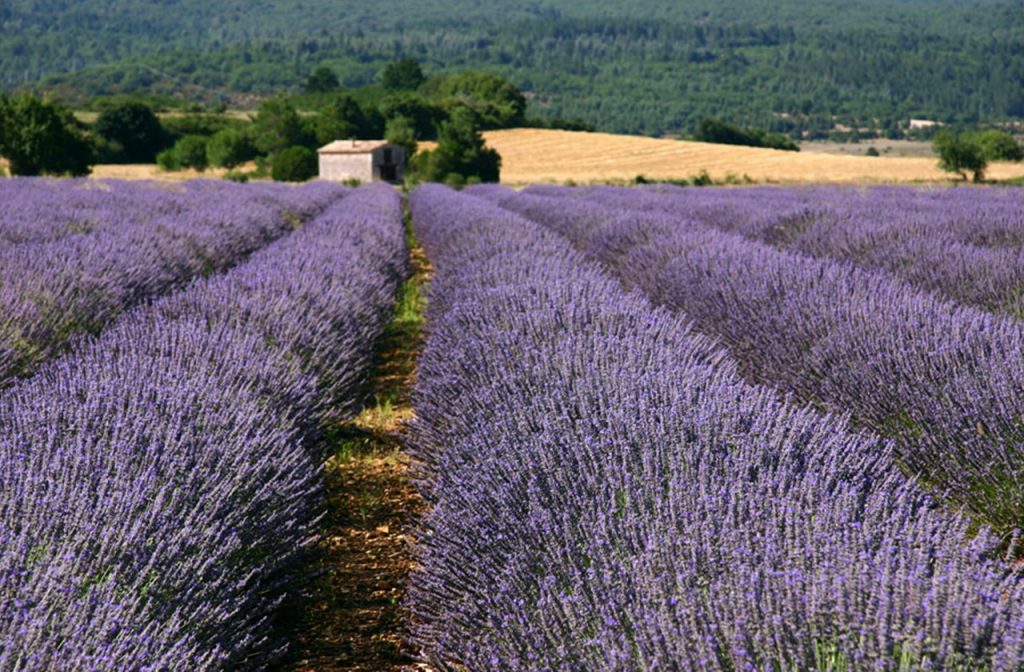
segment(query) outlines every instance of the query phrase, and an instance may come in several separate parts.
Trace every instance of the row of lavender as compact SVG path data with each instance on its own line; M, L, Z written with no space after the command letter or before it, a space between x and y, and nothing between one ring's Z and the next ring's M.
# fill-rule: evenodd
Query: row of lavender
M415 392L414 450L419 462L420 487L432 505L420 535L419 562L408 597L423 655L438 669L565 670L818 670L1019 669L1024 660L1021 578L989 553L996 541L984 529L969 539L969 521L940 509L897 469L886 442L851 432L844 420L786 404L770 389L747 386L726 354L674 316L625 291L555 234L480 199L429 185L414 192L411 202L417 233L437 269L428 312L431 326Z
M317 441L319 422L331 412L351 410L377 338L391 313L396 286L408 271L399 197L389 188L359 188L295 233L253 255L246 263L129 314L91 342L80 344L7 392L0 404L0 670L187 670L264 668L282 648L272 629L275 610L297 581L296 561L310 544L323 505Z
M67 183L44 180L11 180L0 183L0 357L0 387L58 353L78 334L94 333L131 306L160 295L196 277L229 267L251 252L284 235L344 195L344 189L322 183L296 189L281 185L240 186L224 182L197 183L177 191L120 183Z
M826 408L853 413L860 423L897 440L900 460L910 469L1005 533L1024 525L1024 386L1020 363L1024 353L1024 323L945 301L920 292L886 274L869 272L827 259L815 259L780 251L718 229L657 212L637 213L569 198L556 199L492 190L478 192L567 236L576 246L655 302L680 311L695 322L700 331L719 337L739 362L745 376Z
M0 197L4 205L0 213L0 246L51 241L110 228L142 224L158 216L184 212L187 208L183 192L218 184L214 182L183 183L179 188L157 188L145 182L78 180L50 180L27 178L0 182Z
M590 202L675 215L681 222L696 221L806 256L831 258L869 269L891 273L922 290L935 292L946 298L987 310L1024 316L1024 202L1017 190L976 189L914 190L895 188L874 188L864 191L834 188L784 189L689 190L672 187L637 189L600 187L574 194ZM528 190L536 195L573 193L557 188L541 187Z

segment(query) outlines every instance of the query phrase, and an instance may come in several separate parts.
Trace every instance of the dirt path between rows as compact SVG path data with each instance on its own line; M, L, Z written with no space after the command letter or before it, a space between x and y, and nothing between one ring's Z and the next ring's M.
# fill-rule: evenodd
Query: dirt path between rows
M325 479L329 498L327 517L321 526L323 536L318 549L319 574L314 595L296 613L290 656L279 669L292 672L319 671L397 672L429 669L416 663L403 639L407 622L401 604L412 563L410 541L406 533L426 506L409 479L409 469L401 445L406 426L413 416L410 393L423 340L423 290L431 275L431 268L409 232L412 275L399 292L394 320L377 346L376 362L368 383L368 405L356 419L329 429L332 452L326 467Z

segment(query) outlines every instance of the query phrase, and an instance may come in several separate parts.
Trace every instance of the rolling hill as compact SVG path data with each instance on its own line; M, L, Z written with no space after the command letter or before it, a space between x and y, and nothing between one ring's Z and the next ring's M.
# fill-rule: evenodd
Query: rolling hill
M1024 13L1014 0L859 0L845 4L832 0L740 0L736 2L639 0L628 5L601 0L488 3L477 0L425 0L421 2L336 0L211 0L111 0L101 3L78 0L9 0L0 6L0 87L33 86L79 100L89 95L146 92L213 101L299 89L312 68L327 64L349 88L374 82L384 64L402 55L418 58L429 72L478 68L506 76L529 95L532 114L544 117L582 117L609 131L655 135L688 129L704 115L781 131L830 128L836 121L885 128L911 116L966 122L1024 118Z

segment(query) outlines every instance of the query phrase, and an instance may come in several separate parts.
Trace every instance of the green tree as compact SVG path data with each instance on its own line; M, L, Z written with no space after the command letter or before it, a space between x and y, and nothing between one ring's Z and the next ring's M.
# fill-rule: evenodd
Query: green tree
M320 66L309 75L305 87L306 93L327 93L335 91L340 88L340 83L336 74L330 69L324 66Z
M982 181L987 163L981 147L967 135L956 133L946 130L940 130L933 138L933 149L940 157L939 165L943 170L958 174L966 181L968 172L973 173L973 181L978 182Z
M181 166L178 159L178 156L173 147L160 152L156 157L156 162L160 169L167 171L172 171L179 170Z
M165 170L177 170L183 168L192 168L202 172L208 167L207 148L208 139L203 136L189 135L178 140L173 147L158 154L156 158L158 165Z
M694 135L694 139L701 142L720 144L756 146L760 144L753 136L740 127L712 118L703 118L698 123Z
M318 172L318 161L316 153L307 147L295 146L282 150L272 157L271 177L276 181L295 182L304 182L316 176Z
M99 115L93 130L100 136L114 145L116 149L115 159L128 163L152 163L155 157L167 144L167 134L153 110L143 103L134 101L123 101L105 110Z
M779 132L767 133L760 129L749 129L726 123L714 118L703 118L698 123L694 135L694 139L701 142L771 148L788 151L799 151L799 146L789 137Z
M94 158L92 145L70 111L63 107L29 95L19 95L12 97L0 96L0 154L9 160L11 174L16 175L87 175Z
M179 164L182 168L192 168L202 172L208 167L207 148L208 139L204 136L190 135L182 138L175 144L174 148Z
M322 145L340 139L367 139L367 118L361 106L352 96L345 94L340 94L326 107L321 110L316 119L315 127L318 142Z
M380 103L379 112L386 119L391 119L401 116L409 120L415 129L418 139L436 139L438 126L447 116L444 110L428 102L420 95L404 93L399 93L387 97Z
M782 133L765 133L760 139L761 145L759 146L787 151L800 151L799 145L790 137Z
M433 81L430 90L436 95L448 100L450 105L469 107L477 116L480 127L484 129L507 128L521 126L525 124L526 99L516 87L506 80L498 76L481 72L469 71L443 77Z
M414 164L417 177L425 181L444 182L451 184L462 184L470 181L499 182L501 160L500 155L493 149L486 146L472 110L457 107L453 112L450 120L441 124L438 137L438 144L435 149L419 154Z
M997 129L991 129L970 135L972 139L980 146L983 157L988 161L1012 161L1016 162L1024 160L1024 149L1008 131Z
M279 95L264 101L254 117L251 129L253 143L257 150L263 154L273 154L289 147L310 144L299 114L284 96Z
M244 128L249 125L242 120L234 119L223 114L186 114L168 117L161 120L161 124L168 134L170 139L167 145L171 145L179 139L187 135L193 135L212 136L216 133L227 128Z
M206 145L207 157L211 165L219 167L233 168L255 157L255 151L246 133L239 129L229 128L220 131L210 137Z
M387 65L382 72L381 79L383 86L389 90L404 90L413 91L419 88L424 82L425 78L419 63L415 59L404 58Z
M385 137L388 142L400 146L404 148L407 159L412 157L416 152L418 144L416 130L412 121L406 117L402 116L397 116L387 121Z

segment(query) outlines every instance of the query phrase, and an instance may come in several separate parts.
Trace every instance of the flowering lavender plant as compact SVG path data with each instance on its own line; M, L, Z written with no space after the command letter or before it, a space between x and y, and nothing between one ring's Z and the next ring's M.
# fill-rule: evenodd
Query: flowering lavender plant
M555 670L1019 670L1024 659L1021 578L992 553L997 540L962 516L941 507L900 471L885 440L852 431L844 418L794 405L771 389L745 384L732 358L680 318L629 292L553 233L481 199L426 185L411 195L415 229L437 271L430 298L430 331L416 384L414 446L421 489L432 505L418 538L419 563L408 598L424 658L438 669ZM470 192L503 200L510 195L491 189Z
M16 180L0 183L0 201L5 205L0 213L0 387L64 349L75 335L94 333L130 307L181 286L188 281L231 266L250 253L289 232L344 195L344 189L322 183L296 189L278 185L241 186L222 181L193 184L178 191L122 183L58 182L38 179Z
M815 257L828 257L867 269L888 272L919 288L965 304L1024 317L1024 201L1015 190L981 189L924 190L884 187L861 190L831 187L796 189L758 188L727 190L699 190L660 186L649 190L602 187L576 193L586 200L614 207L664 213L706 224L784 249ZM539 195L565 195L567 191L543 187L528 190Z
M0 670L201 670L265 668L282 649L272 627L276 608L297 583L296 562L313 537L322 506L316 424L336 402L347 412L355 407L358 380L367 370L373 342L389 318L397 285L408 269L398 194L383 186L355 190L294 233L270 245L225 274L198 281L181 292L130 312L95 339L76 344L69 353L43 365L35 376L15 384L0 401Z
M815 259L783 252L692 220L686 222L660 212L634 212L572 198L557 201L536 195L500 196L502 203L566 235L582 250L656 302L686 314L702 331L719 337L737 359L744 375L826 408L852 412L861 424L897 439L899 457L911 472L922 474L938 491L960 502L1007 534L1024 523L1024 431L1024 384L1019 363L1024 347L1024 324L1013 318L996 316L921 292L885 273L870 272L825 258Z

